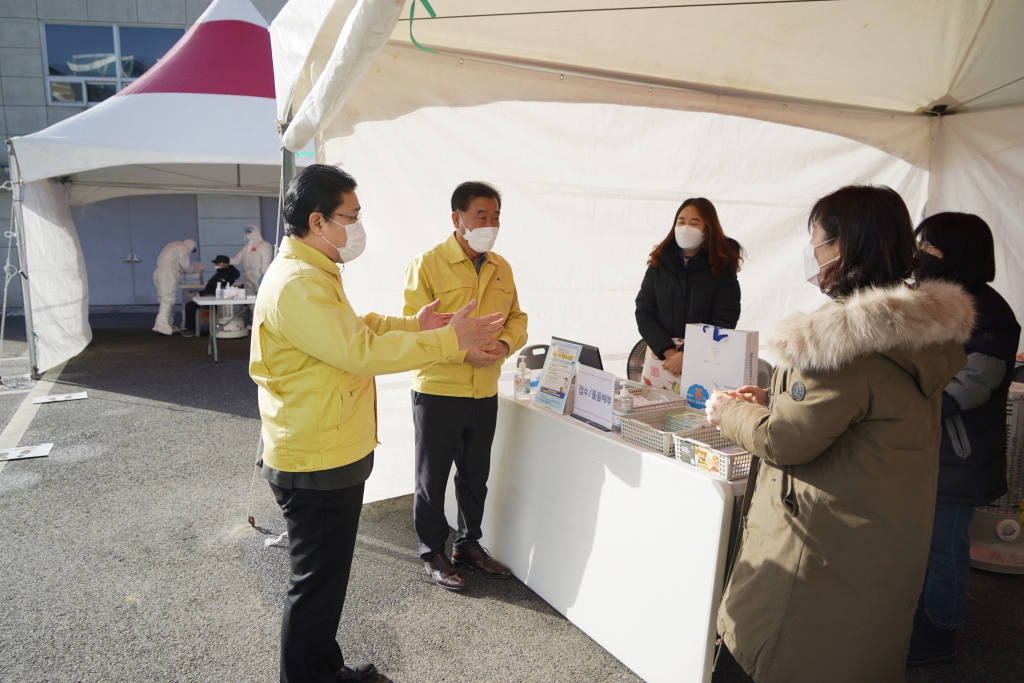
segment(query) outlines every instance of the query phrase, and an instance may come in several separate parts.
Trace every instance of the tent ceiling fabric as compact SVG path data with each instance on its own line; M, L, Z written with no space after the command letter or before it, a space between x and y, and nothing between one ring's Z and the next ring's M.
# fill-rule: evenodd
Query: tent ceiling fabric
M1024 3L1017 0L761 0L701 0L697 3L668 0L496 0L431 0L437 17L432 19L421 5L411 30L420 44L445 56L561 75L582 77L727 98L828 109L836 111L915 116L945 104L948 111L978 110L1024 104ZM350 94L359 92L349 71L337 73L338 53L362 67L381 49L362 32L345 41L346 22L371 4L381 13L403 0L291 0L271 26L279 121L304 109L303 131L290 141L289 147L324 131ZM410 0L406 0L387 49L414 48L410 40ZM894 152L916 164L916 152ZM392 90L386 97L408 99ZM379 56L371 74L383 63Z
M421 12L412 29L419 43L440 51L467 51L669 81L702 89L719 89L771 99L791 98L835 106L915 113L937 102L952 105L970 100L1024 76L1024 3L1014 0L833 0L742 3L731 0L704 0L689 3L667 0L587 0L586 4L564 0L493 0L485 5L473 0L435 0L436 20ZM409 23L403 18L391 39L409 44ZM557 10L580 10L582 6L596 11L557 14ZM1019 88L1015 104L1023 102Z

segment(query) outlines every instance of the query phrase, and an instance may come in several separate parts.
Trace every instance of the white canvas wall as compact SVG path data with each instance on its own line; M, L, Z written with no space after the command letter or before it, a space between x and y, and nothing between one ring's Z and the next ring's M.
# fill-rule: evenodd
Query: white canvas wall
M36 367L42 373L79 354L93 338L88 319L88 283L84 260L64 188L55 181L43 180L25 184L22 204L23 228L26 262L22 267L30 279L34 334L36 338Z
M933 120L932 134L933 140L928 215L944 211L957 211L979 214L992 228L995 240L997 276L993 285L1013 308L1018 320L1024 320L1024 106L998 110L963 114Z
M401 313L405 266L413 256L436 245L451 234L450 196L457 183L470 179L490 181L503 192L502 227L495 249L512 263L523 309L530 315L530 343L549 343L552 334L598 345L605 356L620 360L640 338L634 318L635 302L649 250L669 232L677 206L688 197L705 196L715 203L726 233L743 243L749 258L739 276L744 297L740 328L760 330L766 340L778 320L791 312L816 308L825 298L803 279L801 248L809 241L805 221L816 199L848 183L885 183L901 193L915 218L923 214L928 172L881 150L837 135L746 118L709 113L590 103L503 102L457 108L427 107L393 119L361 122L349 136L331 138L325 149L328 163L339 163L356 177L369 240L365 254L347 267L343 276L349 297L358 312ZM387 486L391 496L412 491L412 433L407 379L380 377L381 444L367 496L386 497L374 487Z

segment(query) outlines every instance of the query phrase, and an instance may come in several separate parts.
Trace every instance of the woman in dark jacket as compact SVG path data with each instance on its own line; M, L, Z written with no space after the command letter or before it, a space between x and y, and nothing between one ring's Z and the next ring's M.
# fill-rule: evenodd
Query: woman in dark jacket
M923 281L941 279L961 284L974 299L977 315L972 335L964 347L969 362L942 392L942 435L936 508L926 581L915 624L908 665L922 665L955 659L954 636L965 619L970 561L969 528L975 507L989 503L1007 492L1006 463L1006 405L1021 329L1010 306L989 284L995 277L994 243L990 227L976 215L949 212L937 214L924 220L916 230L924 262L917 278Z
M636 300L636 318L640 334L656 358L665 361L664 368L677 377L681 372L682 358L673 339L685 339L686 324L707 324L730 329L734 328L740 316L740 288L737 275L741 262L741 249L739 243L725 237L713 204L705 198L686 199L677 211L672 230L650 254L647 271Z

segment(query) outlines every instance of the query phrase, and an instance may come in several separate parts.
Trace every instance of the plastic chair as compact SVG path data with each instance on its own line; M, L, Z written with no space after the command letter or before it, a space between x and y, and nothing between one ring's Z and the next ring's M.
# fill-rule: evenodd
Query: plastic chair
M1024 382L1024 365L1019 365L1014 369L1013 373L1012 382Z
M643 367L646 356L648 345L644 340L640 340L633 348L628 355L627 364L627 379L634 382L641 382Z
M549 345L544 345L533 345L523 348L518 355L515 364L517 368L519 365L519 358L525 358L526 362L526 367L531 370L542 369L546 360L549 348Z

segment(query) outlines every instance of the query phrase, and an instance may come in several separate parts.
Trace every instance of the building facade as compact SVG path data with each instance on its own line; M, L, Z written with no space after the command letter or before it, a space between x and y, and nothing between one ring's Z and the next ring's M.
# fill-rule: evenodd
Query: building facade
M0 0L0 127L5 139L37 132L102 102L151 68L205 11L212 0ZM128 196L72 209L89 276L91 306L96 310L131 310L156 304L152 275L156 255L165 242L192 237L200 244L200 257L212 271L211 259L218 254L233 256L243 247L243 227L251 222L260 225L266 239L273 241L276 198L206 195ZM272 21L287 0L251 0L267 21ZM0 192L0 235L6 235L10 226L11 193ZM160 243L140 243L138 226L155 223L162 225ZM16 309L22 305L18 278L12 279L7 305ZM0 152L0 181L9 180L9 160L5 144ZM0 238L0 267L8 260L8 237Z

